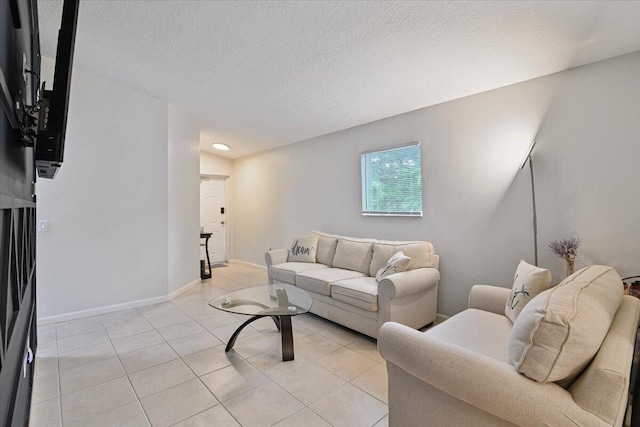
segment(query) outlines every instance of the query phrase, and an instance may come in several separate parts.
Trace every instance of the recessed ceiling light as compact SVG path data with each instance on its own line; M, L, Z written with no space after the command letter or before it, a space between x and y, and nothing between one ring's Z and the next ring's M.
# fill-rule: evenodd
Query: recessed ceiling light
M230 148L228 145L220 143L214 143L213 142L212 147L219 150L226 151L230 149Z

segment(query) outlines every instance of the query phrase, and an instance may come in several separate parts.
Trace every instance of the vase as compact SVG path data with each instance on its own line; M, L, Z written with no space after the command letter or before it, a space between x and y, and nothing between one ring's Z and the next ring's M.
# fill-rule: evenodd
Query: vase
M571 275L575 272L575 260L567 260L567 277Z

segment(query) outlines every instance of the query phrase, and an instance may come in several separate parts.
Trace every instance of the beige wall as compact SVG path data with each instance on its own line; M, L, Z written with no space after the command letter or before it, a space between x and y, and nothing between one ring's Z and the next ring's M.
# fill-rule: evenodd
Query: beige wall
M422 239L432 241L441 258L440 313L451 315L465 308L470 287L476 283L492 283L510 286L520 258L533 262L533 242L531 226L531 193L528 169L518 172L518 167L532 139L538 142L534 155L538 209L540 265L551 269L555 283L564 278L565 264L547 249L549 240L575 236L584 239L577 268L594 262L615 266L622 275L640 274L640 199L638 195L638 162L640 150L640 52L411 112L234 161L233 166L233 257L262 265L266 247L287 247L292 235L315 229L356 236L390 239ZM424 218L396 218L362 217L359 156L362 151L419 140L422 144Z
M168 289L169 293L173 292L192 282L199 280L200 276L199 265L199 243L199 129L196 125L173 106L169 104L168 111Z

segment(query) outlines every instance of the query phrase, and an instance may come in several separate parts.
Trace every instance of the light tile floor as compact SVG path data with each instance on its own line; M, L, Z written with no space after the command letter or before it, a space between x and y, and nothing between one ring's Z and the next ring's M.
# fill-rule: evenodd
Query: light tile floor
M387 426L387 376L384 361L378 353L375 340L311 314L293 317L295 361L282 362L279 333L270 318L254 322L242 332L232 351L224 353L224 344L246 317L228 314L209 307L207 301L225 293L241 288L266 284L266 270L232 262L228 267L213 269L213 276L170 302L40 327L30 427L89 426L246 426L349 426Z

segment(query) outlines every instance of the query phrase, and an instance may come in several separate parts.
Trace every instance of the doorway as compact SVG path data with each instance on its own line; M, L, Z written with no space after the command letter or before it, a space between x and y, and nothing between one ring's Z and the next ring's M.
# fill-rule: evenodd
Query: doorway
M204 228L203 232L212 234L208 244L209 254L212 263L224 263L227 259L227 223L226 219L227 215L227 181L228 177L204 175L200 176L200 225ZM206 259L205 248L201 246L201 259Z

